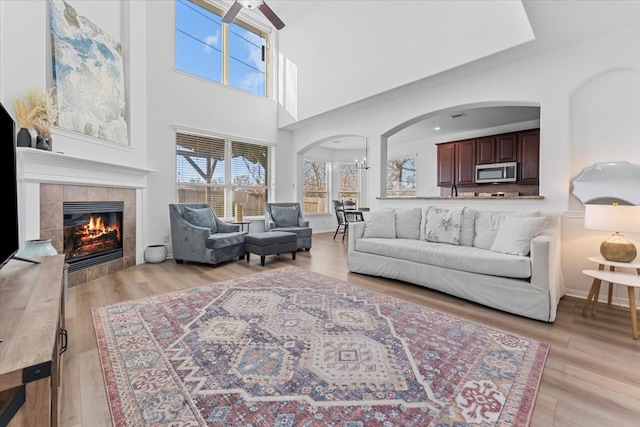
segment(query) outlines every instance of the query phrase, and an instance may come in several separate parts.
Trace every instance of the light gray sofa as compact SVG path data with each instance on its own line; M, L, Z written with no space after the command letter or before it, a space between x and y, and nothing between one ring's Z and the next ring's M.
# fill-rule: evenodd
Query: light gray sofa
M560 250L560 222L558 214L488 212L467 208L444 209L435 207L407 209L384 209L370 213L365 222L349 223L348 268L351 272L383 277L413 283L507 312L550 323L555 320L557 306L565 291L561 269ZM451 221L451 215L459 221ZM448 220L446 210L451 214ZM456 240L456 226L459 232Z
M209 205L205 204L169 204L173 259L178 263L186 261L211 264L215 267L222 262L235 258L244 259L245 254L244 245L244 237L247 233L240 230L240 226L223 222L215 216Z

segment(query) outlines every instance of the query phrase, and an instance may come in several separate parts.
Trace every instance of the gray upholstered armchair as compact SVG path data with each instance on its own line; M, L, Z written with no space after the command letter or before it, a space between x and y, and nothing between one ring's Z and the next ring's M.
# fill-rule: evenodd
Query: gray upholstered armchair
M244 246L244 236L246 232L241 231L239 226L226 223L216 217L208 204L169 204L173 256L176 262L181 263L186 261L211 264L215 267L220 263L236 257L243 260L245 255Z
M312 244L312 230L309 226L309 221L305 220L302 213L300 203L265 203L265 231L281 231L295 233L297 236L297 246L298 250L303 249L310 251Z

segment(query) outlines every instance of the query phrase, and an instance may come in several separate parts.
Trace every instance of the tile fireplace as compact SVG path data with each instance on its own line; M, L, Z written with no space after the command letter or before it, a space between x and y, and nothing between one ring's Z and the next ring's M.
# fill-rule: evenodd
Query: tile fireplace
M83 265L85 253L76 258L83 258L72 268L70 262L68 278L69 288L119 271L143 262L144 256L141 221L145 216L145 201L147 175L155 170L120 164L107 159L123 156L108 156L106 161L41 150L36 150L26 147L17 147L18 180L18 195L21 208L20 217L20 235L23 240L42 238L51 239L54 247L61 254L66 252L65 245L64 205L68 203L118 202L123 204L120 222L121 241L117 246L121 245L122 255L118 255L116 259L101 261L95 265ZM81 222L90 221L90 214L106 212L103 208L95 209L91 206L91 212L77 212L74 220ZM65 134L69 141L74 140L74 134ZM116 257L110 253L113 247L106 250L108 256ZM87 218L80 218L87 213ZM103 218L102 222L110 221Z

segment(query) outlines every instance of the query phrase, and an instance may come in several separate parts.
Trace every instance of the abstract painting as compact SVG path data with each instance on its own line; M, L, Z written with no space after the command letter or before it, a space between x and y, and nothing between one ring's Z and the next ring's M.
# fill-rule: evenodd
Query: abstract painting
M58 126L94 137L122 144L128 144L128 134L126 116L125 91L122 52L121 45L85 17L77 14L75 9L64 1L50 0L50 22L52 41L52 59L54 80L56 85L58 109Z

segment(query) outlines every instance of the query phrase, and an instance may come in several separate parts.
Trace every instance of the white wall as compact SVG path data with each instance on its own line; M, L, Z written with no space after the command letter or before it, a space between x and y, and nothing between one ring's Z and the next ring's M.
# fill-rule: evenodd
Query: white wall
M579 83L570 97L571 120L570 125L570 157L569 174L571 180L577 178L584 168L599 162L618 161L626 161L640 165L640 67L611 69ZM594 269L595 265L585 260L590 256L599 255L598 250L600 243L609 237L611 233L584 229L584 206L575 196L568 194L568 211L563 220L563 251L565 279L567 285L577 295L587 297L589 279L574 273L586 269ZM625 287L618 285L615 289L618 301L627 301L627 292ZM623 233L632 241L640 248L640 234ZM640 187L635 190L640 194ZM604 297L605 290L601 292ZM636 58L640 55L636 52Z
M149 195L150 215L147 220L149 225L149 243L162 242L163 235L170 234L168 204L176 201L175 180L175 127L208 134L231 136L261 143L277 145L281 136L276 127L277 105L275 101L230 88L174 70L175 2L154 2L153 9L147 16L147 35L151 44L147 57L148 113L149 143L148 166L160 172L149 177ZM287 180L286 173L276 172L279 180ZM283 141L284 151L288 141Z
M298 67L298 121L332 109L452 68L534 39L522 2L516 1L464 1L448 2L440 1L367 1L315 1L293 2L282 7L282 18L287 24L280 37L280 52ZM291 123L292 118L283 113L280 118L280 126ZM344 26L345 19L336 21L335 17L354 17Z
M130 141L128 147L57 128L53 128L53 150L82 157L132 166L144 166L146 162L146 101L144 93L146 74L143 60L146 56L146 40L144 20L146 16L146 2L91 2L69 1L70 5L76 7L78 13L84 15L98 25L103 31L122 44L128 99ZM30 88L44 89L52 85L51 56L49 37L48 1L2 1L1 5L0 58L0 99L13 113L13 103L18 98L25 99ZM138 30L135 36L122 40L124 29L121 24L123 20L132 21Z
M369 193L371 207L428 205L430 201L388 201L376 199L385 167L380 160L380 136L398 124L428 113L460 105L497 101L523 102L541 106L541 167L540 194L546 198L542 201L506 201L474 202L473 206L479 209L504 210L537 210L557 212L567 212L573 155L582 150L584 141L572 139L572 96L585 82L618 69L640 69L640 52L637 48L637 42L640 38L640 25L635 25L591 39L433 87L415 91L403 97L380 96L377 102L359 109L354 108L337 118L323 120L295 130L292 136L293 151L298 152L329 135L350 134L367 135L372 143L372 168L369 172L372 182ZM602 149L590 150L593 154L582 160L583 164L575 167L586 167L597 161L607 161L610 152L625 153L625 160L640 164L637 140L637 120L616 120L614 135L624 135L625 138L597 142ZM588 109L598 110L606 107L595 107L603 90L615 89L613 95L604 97L617 103L616 111L630 109L635 113L638 99L635 91L637 76L635 71L628 76L629 85L613 83L617 79L607 79L612 83L582 99ZM576 294L588 290L590 283L582 277L580 267L585 255L565 252L564 267L566 280ZM591 130L594 125L594 118L587 115L578 122L574 119L573 126ZM597 255L599 243L593 245L592 255ZM629 96L617 96L621 91L630 90ZM635 135L635 145L626 135ZM446 200L446 204L461 203ZM577 146L572 148L572 140Z

